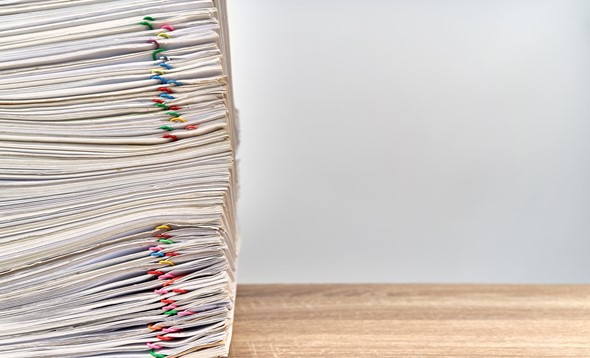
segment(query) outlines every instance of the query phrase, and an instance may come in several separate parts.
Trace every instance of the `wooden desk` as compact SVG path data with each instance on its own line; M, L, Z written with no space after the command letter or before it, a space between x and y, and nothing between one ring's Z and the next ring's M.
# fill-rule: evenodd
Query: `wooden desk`
M590 286L523 286L497 285L241 285L238 290L234 333L230 357L244 358L291 357L336 357L340 358L379 357L590 357Z

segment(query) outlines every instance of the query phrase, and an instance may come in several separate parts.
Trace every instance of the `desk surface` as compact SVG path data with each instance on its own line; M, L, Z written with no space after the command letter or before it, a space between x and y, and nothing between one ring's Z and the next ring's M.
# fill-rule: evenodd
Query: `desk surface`
M590 286L521 286L499 285L239 285L231 353L230 357L244 358L321 357L355 358L362 357L521 357L590 357Z

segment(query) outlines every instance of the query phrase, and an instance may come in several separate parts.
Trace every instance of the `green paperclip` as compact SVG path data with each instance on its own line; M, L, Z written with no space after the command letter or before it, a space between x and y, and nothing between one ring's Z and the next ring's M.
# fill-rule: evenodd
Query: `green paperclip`
M155 62L157 58L158 57L156 57L158 53L166 51L164 48L159 48L155 50L152 53L152 58Z
M166 104L162 103L155 103L152 105L159 107L164 108L162 109L168 110L169 108Z
M153 26L148 22L147 21L143 21L138 23L141 25L144 25L148 27L149 27L150 30L153 30Z
M152 350L151 348L150 353L154 358L166 358L167 356L168 355L158 353L157 354L153 348Z

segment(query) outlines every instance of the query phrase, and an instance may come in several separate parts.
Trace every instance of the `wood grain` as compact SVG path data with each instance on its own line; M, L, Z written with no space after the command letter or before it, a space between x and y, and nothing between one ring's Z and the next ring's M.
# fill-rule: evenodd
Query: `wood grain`
M293 357L504 357L590 357L590 286L434 285L240 285L238 294L233 337L230 357L244 358Z

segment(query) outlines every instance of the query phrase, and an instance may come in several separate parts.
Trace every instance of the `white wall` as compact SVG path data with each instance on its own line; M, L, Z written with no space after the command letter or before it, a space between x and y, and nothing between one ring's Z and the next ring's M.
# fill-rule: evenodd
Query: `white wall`
M451 0L363 1L325 0L229 0L232 54L236 100L242 120L240 223L243 243L240 272L240 282L590 282L590 2L582 0Z

